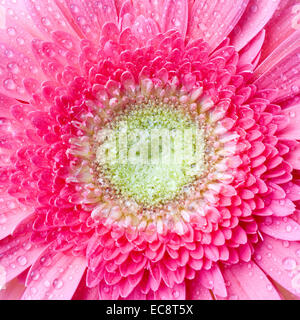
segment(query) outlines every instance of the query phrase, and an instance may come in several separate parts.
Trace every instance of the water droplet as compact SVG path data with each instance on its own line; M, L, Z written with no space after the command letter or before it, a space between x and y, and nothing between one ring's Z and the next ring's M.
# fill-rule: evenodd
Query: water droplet
M27 251L31 249L32 245L30 242L25 243L27 242L25 242L23 245L23 248Z
M268 216L267 218L266 216L265 223L266 225L270 225L274 222L273 221L272 217Z
M19 72L20 70L17 64L13 63L9 63L7 66L8 70L14 74L20 73Z
M250 9L252 13L256 13L258 9L258 6L256 5L252 5L250 8Z
M11 27L7 29L7 32L9 36L15 36L16 35L16 31L15 28Z
M294 112L289 112L289 116L292 118L295 118L296 117L296 113Z
M55 289L59 289L63 287L63 281L59 279L55 279L53 282L53 286Z
M73 13L78 13L80 11L78 7L78 6L72 4L71 6L70 4L70 8Z
M14 81L11 79L8 79L4 80L4 85L5 89L10 90L14 90L16 89L16 85Z
M107 293L109 292L109 287L107 286L106 285L103 289L104 292Z
M46 287L50 287L50 283L47 279L44 283L45 288Z
M298 93L299 91L299 87L295 85L294 84L291 88L292 92L294 93Z
M46 267L51 265L52 261L50 256L46 257L47 256L44 256L40 258L40 261L41 265Z
M30 275L33 281L34 280L35 281L39 279L40 275L38 271L32 271Z
M284 269L288 271L293 270L296 268L297 264L295 260L296 259L290 258L284 258L282 262Z
M17 263L18 261L19 265L23 266L27 264L27 258L24 256L19 256L17 259Z
M267 288L268 291L272 291L273 287L271 284L267 284L266 288Z
M23 45L25 42L23 38L18 37L16 40L19 45Z
M41 23L45 26L49 26L51 23L49 19L45 17L42 17L41 19Z
M286 241L286 240L282 242L282 246L286 248L290 247L289 246L289 241Z
M286 227L286 231L289 232L293 231L292 230L292 226L288 225Z

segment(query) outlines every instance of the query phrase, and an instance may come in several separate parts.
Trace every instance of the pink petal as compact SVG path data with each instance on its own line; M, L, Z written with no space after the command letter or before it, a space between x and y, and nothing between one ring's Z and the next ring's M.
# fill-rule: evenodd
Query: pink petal
M98 286L96 286L92 288L87 287L86 282L86 276L83 276L72 298L72 300L99 300L98 290Z
M89 39L94 41L98 40L100 35L101 29L96 16L95 11L90 1L70 0L66 0L66 4L72 16L75 23L73 27L77 32L80 36L82 34Z
M223 277L221 272L218 266L216 265L209 270L206 270L202 269L199 273L199 278L198 278L200 282L205 288L213 290L215 294L223 297L227 297L227 293Z
M50 33L53 31L57 31L59 30L67 32L75 36L76 32L72 26L72 18L70 13L62 3L57 1L52 1L36 3L32 1L26 1L26 7L27 11L30 15L35 27L37 27L41 32L45 34L44 39L47 35L50 39ZM28 27L31 28L32 26Z
M292 242L280 240L275 239L264 234L264 239L255 249L255 260L258 265L272 278L282 286L294 294L300 296L300 242Z
M192 281L187 281L187 293L186 293L188 301L189 300L212 300L212 295L209 290L202 285L199 279L199 276L196 275L195 279L191 280Z
M290 215L295 211L295 206L293 202L291 200L287 199L282 199L280 200L271 200L271 201L264 209L260 210L257 212L253 212L254 214L266 216L267 215L271 215L279 217L282 217Z
M213 278L214 285L213 289L213 293L218 296L222 297L226 297L227 296L227 292L224 280L222 273L217 265L215 265L211 270Z
M49 299L62 300L67 300L71 299L78 286L86 268L86 259L83 257L77 257L60 252L56 252L50 248L46 248L30 269L26 281L26 289L21 299L45 300Z
M181 33L183 37L185 37L187 29L188 21L188 4L187 0L175 0L177 1L170 0L166 0L164 6L163 10L162 23L162 31L166 32L167 31L171 29L176 29Z
M15 279L6 284L4 288L0 289L0 300L19 300L21 297L25 289L24 283L15 278Z
M271 1L267 0L259 0L261 1L254 0L250 0L248 5L242 17L230 36L232 40L232 42L238 52L242 48L261 31L266 24L270 19L274 13L280 1L281 0L275 0Z
M191 40L201 38L208 42L212 49L215 49L226 37L232 30L241 17L247 6L249 0L239 0L223 2L216 0L206 1L196 0L191 10L190 18L187 35Z
M23 81L27 78L34 78L38 80L44 80L45 76L42 72L40 67L33 55L30 47L32 38L30 36L25 38L19 29L21 27L14 26L14 41L2 30L0 28L0 38L3 43L3 47L0 51L0 93L10 97L24 101L28 100L30 96L26 90ZM20 46L16 41L20 38L24 40L24 45ZM27 39L26 45L24 39ZM13 27L9 27L8 31Z
M253 300L280 300L280 297L273 286L264 273L254 262L251 261L247 263L244 262L234 265L223 268L223 274L225 281L227 285L228 299Z
M136 16L142 15L147 18L151 18L155 20L158 24L159 26L162 21L162 17L163 11L162 9L164 5L165 0L159 0L155 1L149 0L142 0L144 1L138 0L132 0L132 3L136 13Z
M281 100L295 95L300 92L300 79L299 75L300 69L300 30L298 30L287 39L278 47L273 52L255 71L254 77L259 78L253 83L260 89L264 89L268 88L278 90L276 100Z
M1 195L1 197L4 201L0 203L0 240L4 239L7 236L11 234L16 225L33 212L33 208L28 208L18 202L17 199L12 197L8 195Z
M293 241L299 241L300 239L300 226L297 222L290 218L286 217L266 217L263 222L259 224L259 229L266 234L273 237L277 239Z
M286 193L288 199L293 200L291 201L296 201L300 200L300 185L296 184L292 182L289 182L288 184L284 186L284 189Z
M279 3L278 9L273 16L266 26L266 40L263 46L262 51L262 58L263 60L279 46L286 39L299 28L299 15L300 11L299 0L286 0Z
M5 268L7 282L13 279L20 274L30 266L42 252L43 248L38 246L32 245L29 240L31 233L20 236L10 236L0 241L0 265Z
M289 154L285 155L285 160L295 169L300 170L300 145L299 143L294 147L290 148Z
M289 121L289 125L282 130L281 130L278 136L282 138L291 139L300 139L300 129L299 125L300 117L300 104L298 104L287 108L283 110L283 113L288 117Z
M173 288L171 288L167 287L163 282L162 284L159 288L158 291L155 292L156 298L158 300L185 300L186 298L186 292L185 283L177 284L174 285Z
M140 40L142 45L147 42L147 40L154 38L154 36L158 34L159 31L157 25L153 20L149 18L147 19L146 20L144 16L139 16L135 21L131 29L134 35L139 40Z
M249 64L251 64L255 59L260 52L262 46L264 42L265 36L265 30L263 30L253 39L242 49L240 53L240 57L238 65L241 66Z
M112 22L116 24L118 24L118 17L116 8L114 0L103 0L99 1L95 0L90 0L92 1L88 1L92 4L93 11L96 13L100 27L100 28L107 22Z

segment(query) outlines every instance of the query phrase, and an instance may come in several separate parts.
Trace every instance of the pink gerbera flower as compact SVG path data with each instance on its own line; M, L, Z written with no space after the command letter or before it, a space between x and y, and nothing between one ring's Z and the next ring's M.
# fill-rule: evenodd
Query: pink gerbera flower
M2 299L281 299L283 288L295 296L300 296L300 133L300 6L298 0L88 0L2 0L0 4L0 182L0 286ZM172 157L182 161L152 163L155 154L146 152L147 163L124 162L134 146L135 156L139 157L153 139L159 151L164 145L162 132L168 130ZM195 132L181 146L175 132L185 129ZM119 143L116 151L114 143L125 130L128 144ZM192 147L189 157L182 147ZM114 161L113 150L121 161Z

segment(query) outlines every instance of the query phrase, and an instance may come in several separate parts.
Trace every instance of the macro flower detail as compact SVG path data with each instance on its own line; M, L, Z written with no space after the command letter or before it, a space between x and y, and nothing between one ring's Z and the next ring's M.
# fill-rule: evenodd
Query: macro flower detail
M300 297L300 131L297 124L300 118L300 57L299 4L294 0L101 0L95 1L65 0L3 0L0 4L0 193L0 269L4 271L6 286L0 293L0 299L275 299Z

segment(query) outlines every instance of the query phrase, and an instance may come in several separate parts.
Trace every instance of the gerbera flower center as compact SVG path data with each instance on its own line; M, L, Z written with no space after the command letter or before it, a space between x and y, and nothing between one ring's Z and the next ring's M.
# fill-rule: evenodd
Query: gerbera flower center
M171 107L163 103L156 103L148 102L143 104L134 105L127 111L119 116L105 128L99 131L97 137L98 145L96 153L96 162L100 180L110 186L120 196L134 201L144 207L154 207L180 196L198 178L202 175L205 169L205 158L204 154L205 144L204 133L190 117L177 108Z

